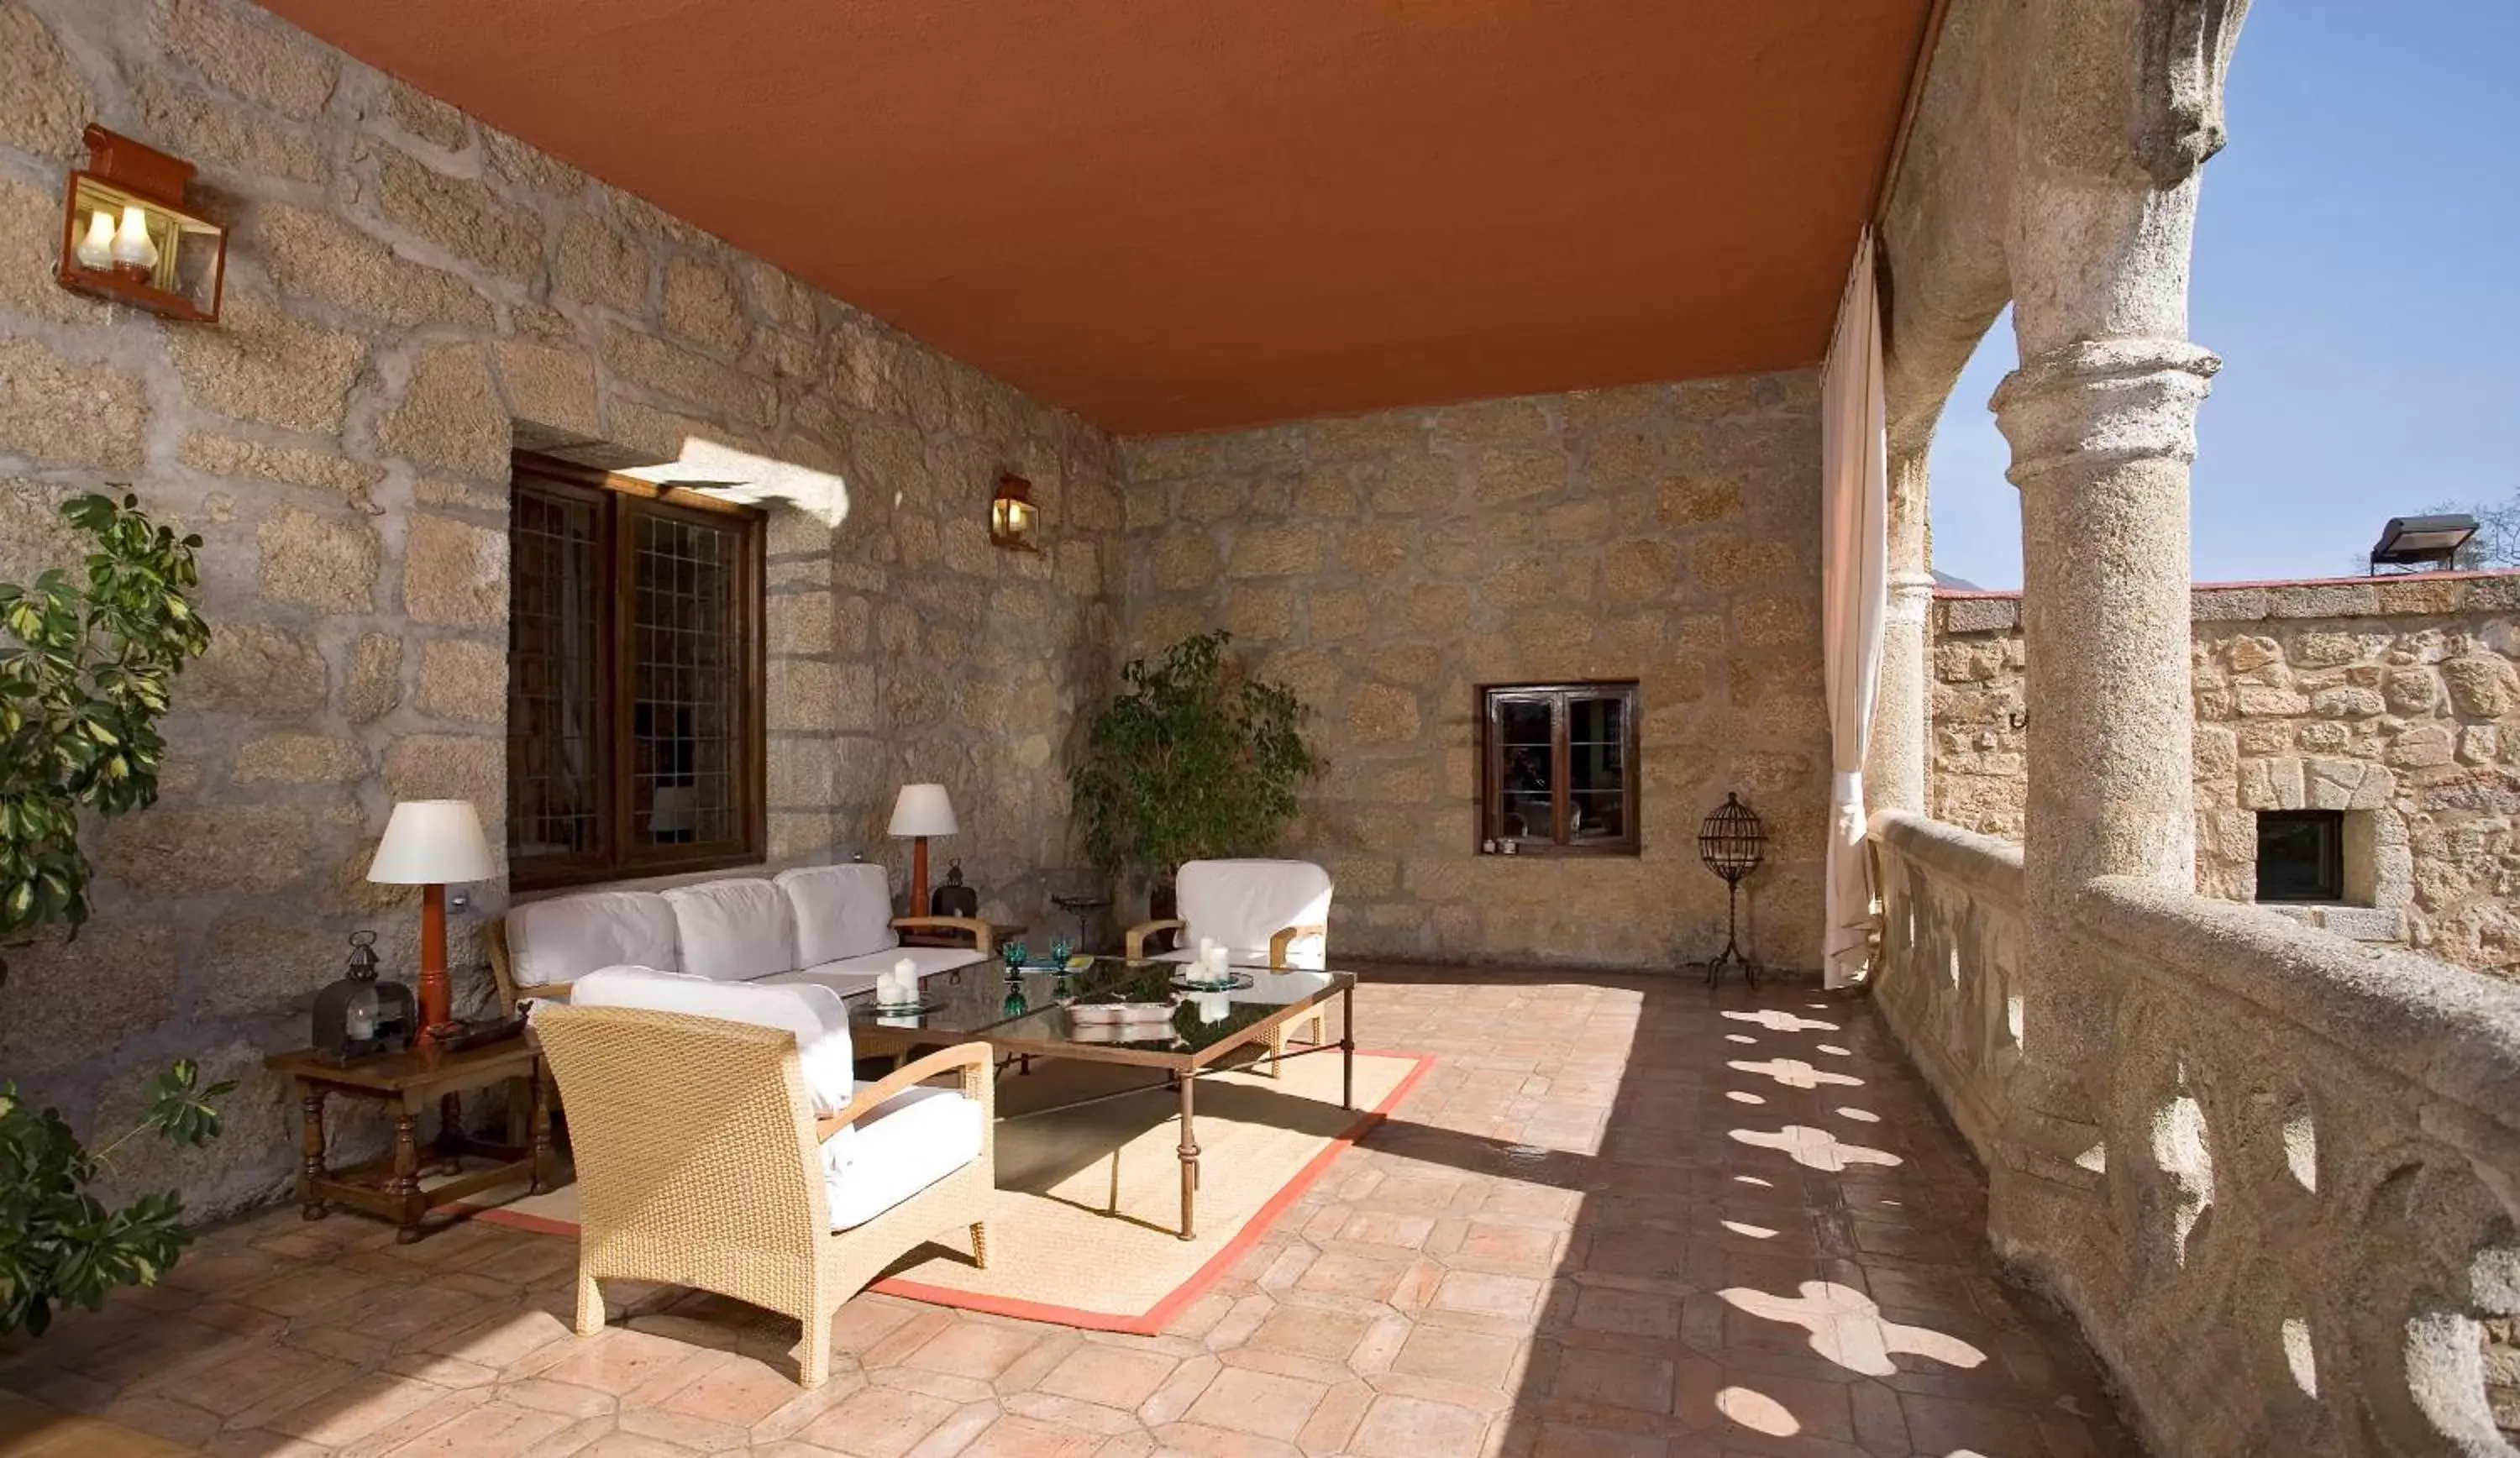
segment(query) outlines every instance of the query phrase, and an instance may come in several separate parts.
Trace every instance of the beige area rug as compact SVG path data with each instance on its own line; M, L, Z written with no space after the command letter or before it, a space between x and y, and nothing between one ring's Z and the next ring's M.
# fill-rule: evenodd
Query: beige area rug
M960 1233L910 1252L873 1289L917 1300L1096 1330L1154 1334L1232 1264L1327 1169L1342 1149L1386 1115L1432 1063L1430 1056L1357 1052L1353 1110L1340 1108L1340 1058L1328 1051L1290 1058L1278 1081L1240 1070L1203 1077L1195 1092L1195 1135L1200 1151L1194 1240L1179 1239L1178 1094L1158 1087L1065 1110L1055 1106L1161 1081L1161 1072L1136 1067L1036 1059L1028 1076L1009 1072L1000 1080L996 1206L988 1212L991 1266L973 1268ZM576 1189L566 1187L481 1210L475 1218L554 1234L576 1234Z

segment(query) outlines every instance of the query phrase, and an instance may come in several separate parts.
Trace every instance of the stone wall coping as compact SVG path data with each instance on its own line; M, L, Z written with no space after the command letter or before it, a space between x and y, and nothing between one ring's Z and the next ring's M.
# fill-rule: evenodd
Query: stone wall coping
M2367 576L2194 584L2191 593L2192 621L2251 621L2276 619L2436 616L2474 610L2512 610L2520 607L2520 568ZM1947 634L2013 632L2019 625L2021 592L1940 588L1934 594L1940 630Z
M2075 916L2090 932L2132 953L2130 963L2191 991L2201 985L2241 1000L2364 1062L2466 1108L2494 1126L2516 1127L2512 1089L2520 1087L2520 990L2408 951L2384 952L2251 906L2208 900L2182 888L2168 888L2127 877L2104 877L2092 882L2076 900ZM1941 826L1948 838L1968 833Z
M1882 844L1932 872L1953 879L1980 899L2018 915L2023 910L2022 847L2014 842L1974 832L1913 812L1882 811L1870 818L1870 834Z

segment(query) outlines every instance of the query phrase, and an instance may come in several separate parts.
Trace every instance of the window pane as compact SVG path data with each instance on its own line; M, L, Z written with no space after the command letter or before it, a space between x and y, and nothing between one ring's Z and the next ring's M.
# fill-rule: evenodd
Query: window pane
M1628 770L1625 747L1625 702L1617 698L1578 698L1569 700L1569 837L1577 841L1620 838L1628 833L1625 817L1625 788Z
M601 808L598 776L600 526L598 508L585 501L519 492L516 498L512 541L512 584L508 840L512 861L521 866L540 859L579 856L598 851Z
M1554 833L1553 703L1546 699L1505 699L1497 706L1501 756L1501 835L1516 838L1552 838Z
M2329 811L2259 812L2257 822L2258 855L2257 899L2263 902L2308 902L2334 901L2342 899L2342 812Z
M721 844L742 834L736 795L742 692L742 635L737 596L740 533L714 524L639 511L624 520L631 532L631 730L627 767L632 778L632 842L644 846Z

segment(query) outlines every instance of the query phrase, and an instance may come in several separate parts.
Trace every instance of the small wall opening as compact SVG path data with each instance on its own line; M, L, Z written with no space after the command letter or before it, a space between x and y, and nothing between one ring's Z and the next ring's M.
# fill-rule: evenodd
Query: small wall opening
M2257 851L2256 900L2263 903L2336 903L2346 900L2345 844L2347 838L2344 812L2329 810L2270 810L2257 813Z

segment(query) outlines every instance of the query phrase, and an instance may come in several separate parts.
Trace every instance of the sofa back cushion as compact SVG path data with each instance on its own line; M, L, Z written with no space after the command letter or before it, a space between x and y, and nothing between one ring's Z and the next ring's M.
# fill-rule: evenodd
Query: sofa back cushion
M887 950L900 944L893 926L889 884L885 868L866 862L796 868L781 872L775 879L792 907L797 933L798 966L808 967Z
M854 1095L853 1055L846 1006L837 994L823 987L733 983L635 966L604 968L579 980L572 989L570 1006L612 1006L677 1013L787 1030L797 1037L806 1090L820 1116L843 1110ZM706 1080L709 1071L698 1068L690 1072L695 1082Z
M721 981L743 981L798 968L795 921L788 897L768 879L738 878L713 881L670 889L661 894L671 907L679 935L682 971Z
M559 897L516 906L506 916L505 931L513 978L520 989L570 983L602 968L625 963L673 970L680 969L677 924L672 908L661 895L643 892L595 892Z
M1333 889L1328 873L1317 864L1295 861L1251 859L1189 862L1181 866L1176 883L1178 910L1186 925L1185 944L1206 937L1235 951L1265 950L1276 932L1294 925L1326 926Z

